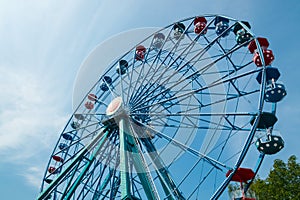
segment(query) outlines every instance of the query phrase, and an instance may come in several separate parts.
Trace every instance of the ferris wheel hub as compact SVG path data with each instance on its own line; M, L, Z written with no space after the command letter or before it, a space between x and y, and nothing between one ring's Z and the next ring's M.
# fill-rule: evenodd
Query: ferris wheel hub
M107 116L118 115L125 112L125 110L123 108L122 104L123 100L122 102L122 97L119 96L119 97L114 98L110 103L107 108L106 110L106 114Z

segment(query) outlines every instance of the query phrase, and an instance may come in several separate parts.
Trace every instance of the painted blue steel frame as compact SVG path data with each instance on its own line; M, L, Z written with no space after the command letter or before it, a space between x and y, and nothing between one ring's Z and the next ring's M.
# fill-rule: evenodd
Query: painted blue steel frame
M81 199L92 197L92 199L106 199L127 198L140 199L144 198L153 199L163 198L174 199L187 199L194 198L199 195L199 188L213 184L212 171L216 173L215 183L219 183L218 187L213 187L214 192L209 194L211 199L218 199L223 193L237 169L241 166L253 141L261 113L264 107L264 93L266 85L264 60L262 50L254 35L249 28L237 20L223 16L231 23L224 32L229 33L237 22L252 36L251 40L255 40L258 52L262 60L263 68L251 69L252 60L246 61L249 56L244 50L249 41L228 47L227 43L235 43L221 34L216 35L214 21L217 16L213 15L204 15L208 19L207 28L207 33L202 32L198 35L193 33L193 17L182 20L186 27L181 36L173 37L173 23L157 32L166 34L162 44L157 49L153 44L153 34L139 44L148 43L144 60L135 60L135 46L110 66L90 90L70 119L63 131L50 158L47 169L55 163L57 174L50 172L46 170L38 199L52 198ZM136 126L130 131L131 136L122 134L120 126L106 116L105 111L112 97L122 96L124 110L127 110L131 125ZM180 141L175 136L182 134L182 130L190 130L190 134L212 130L216 132L221 131L225 136L221 135L214 145L205 147L211 151L203 152L192 142ZM222 157L227 149L229 144L238 132L248 132L245 142L233 156L236 161L232 163L232 158L227 160ZM182 177L174 176L173 169L177 162L186 153L194 156L198 159ZM151 166L151 163L143 163L143 156L138 156L135 162L123 152L128 150L128 143L133 145L131 151L143 153L148 153L154 167L154 172L135 173ZM165 148L160 145L172 145L182 152L173 157L174 162L167 163L161 158ZM243 103L243 98L248 98L257 103L258 108L253 108L251 112L239 112L239 105L230 107L226 105ZM201 170L199 162L206 171L204 175L199 175L199 182L189 191L187 181L196 170ZM251 88L247 90L252 75L262 71L262 82L259 88ZM93 110L84 108L84 104L89 94L96 94L95 106ZM129 63L126 73L118 74L115 70L120 60L125 60ZM256 115L256 120L253 126L237 124L238 118L247 119ZM227 109L232 107L232 111L213 112L213 106L223 102ZM229 169L233 169L231 174L220 183L221 176L217 174ZM226 93L210 91L210 89L225 84ZM65 162L56 163L51 158L55 155L60 155ZM254 170L257 173L265 155L259 155L258 163ZM97 133L104 128L108 131L102 139L98 138ZM209 74L219 74L215 80L208 80ZM74 129L71 125L74 120L81 126ZM107 84L108 90L101 90L100 84ZM219 71L208 71L214 64ZM88 150L90 141L98 143ZM104 77L110 77L112 81L108 84ZM206 140L198 136L194 136L202 142ZM160 189L155 189L154 184L160 184ZM224 94L223 100L216 97ZM256 96L256 101L251 99L252 95ZM58 189L63 185L68 185L63 189ZM222 69L218 64L227 66ZM66 133L71 137L62 137ZM220 119L219 123L212 119ZM245 56L238 60L239 55ZM247 82L244 86L241 82ZM225 120L221 126L221 120ZM209 59L207 53L211 54ZM145 135L141 138L139 134Z

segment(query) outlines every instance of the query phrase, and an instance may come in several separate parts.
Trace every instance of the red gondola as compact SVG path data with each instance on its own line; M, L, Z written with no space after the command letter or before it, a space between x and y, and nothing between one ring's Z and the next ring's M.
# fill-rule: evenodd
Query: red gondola
M272 50L267 49L263 49L263 54L265 65L266 66L270 65L273 61L275 59ZM263 65L262 61L258 52L257 52L254 54L253 61L258 67L264 66Z
M146 52L146 48L144 46L140 45L136 47L135 59L138 60L143 60Z
M196 17L194 21L194 31L196 34L200 34L202 31L202 34L206 34L207 30L208 29L204 29L206 28L207 20L203 17Z
M262 48L263 49L267 49L269 47L269 43L267 39L266 38L258 37L257 40L260 45ZM256 42L257 41L253 40L249 43L248 48L251 53L254 53L257 48Z
M63 158L59 157L61 156L53 155L52 157L55 161L60 162L64 162Z
M92 102L88 101L85 103L85 107L90 110L92 110L94 108L94 104Z
M251 196L246 195L244 191L244 187L243 183L246 183L251 180L255 177L255 174L252 169L246 168L238 168L234 175L232 176L231 181L239 182L240 183L240 187L238 190L234 191L231 192L232 198L234 200L255 200L257 199L252 197L254 196L249 197ZM226 173L226 177L227 177L231 174L232 170L230 170Z
M94 94L89 94L88 97L89 100L92 101L96 101L97 100L97 96Z
M249 180L253 179L255 175L253 171L251 170L253 169L245 168L238 168L236 172L233 176L231 180L233 181L240 182L247 182ZM228 177L232 171L233 170L229 170L226 174L226 177Z
M48 168L48 172L52 174L56 174L57 172L56 173L56 168L51 166Z

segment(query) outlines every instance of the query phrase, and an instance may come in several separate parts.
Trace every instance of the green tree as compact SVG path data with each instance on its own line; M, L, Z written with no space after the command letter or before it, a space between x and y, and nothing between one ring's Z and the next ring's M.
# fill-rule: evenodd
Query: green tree
M259 200L283 200L294 199L292 200L300 199L300 163L296 163L297 159L295 155L292 155L288 160L288 162L286 163L279 159L275 159L273 166L268 176L265 180L261 179L258 177L251 186L251 188L255 193Z

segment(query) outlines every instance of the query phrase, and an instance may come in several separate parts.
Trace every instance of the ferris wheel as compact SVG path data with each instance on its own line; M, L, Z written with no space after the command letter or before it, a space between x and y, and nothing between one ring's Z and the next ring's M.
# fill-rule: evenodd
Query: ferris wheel
M276 120L276 104L286 96L285 85L277 81L280 76L279 70L272 66L274 55L266 38L256 36L252 33L250 23L218 15L206 15L187 18L172 24L155 32L114 60L98 78L94 85L89 89L62 132L50 158L44 175L40 193L37 199L156 199L219 199L231 181L241 182L241 189L244 195L259 169L266 154L275 154L285 146L282 137L273 131Z

